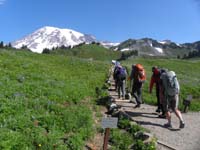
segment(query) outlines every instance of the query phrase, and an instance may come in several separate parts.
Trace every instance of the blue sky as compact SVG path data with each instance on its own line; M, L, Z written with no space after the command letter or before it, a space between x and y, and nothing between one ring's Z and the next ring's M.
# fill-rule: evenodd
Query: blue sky
M9 42L19 39L36 30L44 26L52 26L62 28L68 28L87 34L92 34L99 40L107 40L113 42L121 42L130 38L137 39L147 37L159 40L163 40L168 39L178 43L193 42L200 41L200 0L0 0L0 41Z

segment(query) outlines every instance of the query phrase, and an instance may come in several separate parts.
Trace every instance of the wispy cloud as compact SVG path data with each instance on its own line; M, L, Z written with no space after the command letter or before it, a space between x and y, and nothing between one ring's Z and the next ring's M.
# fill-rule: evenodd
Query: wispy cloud
M0 0L0 5L3 5L4 4L6 0Z

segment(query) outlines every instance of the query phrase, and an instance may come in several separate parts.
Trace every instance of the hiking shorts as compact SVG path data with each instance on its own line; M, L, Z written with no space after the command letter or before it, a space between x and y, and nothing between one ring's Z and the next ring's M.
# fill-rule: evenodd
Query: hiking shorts
M164 103L164 110L166 111L170 111L171 110L176 111L174 110L178 108L179 101L179 97L178 94L174 96L167 96L167 99Z

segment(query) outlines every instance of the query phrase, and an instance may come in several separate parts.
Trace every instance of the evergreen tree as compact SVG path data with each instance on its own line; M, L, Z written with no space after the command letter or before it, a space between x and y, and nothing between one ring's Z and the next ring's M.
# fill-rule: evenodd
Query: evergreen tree
M25 45L22 45L21 49L27 49L29 48Z
M185 53L183 56L183 59L186 59L187 57L187 55Z
M0 48L4 48L4 44L2 40L0 43Z
M9 49L10 48L12 47L12 46L10 42L8 44Z
M43 52L41 53L46 54L50 54L50 50L47 48L43 49Z

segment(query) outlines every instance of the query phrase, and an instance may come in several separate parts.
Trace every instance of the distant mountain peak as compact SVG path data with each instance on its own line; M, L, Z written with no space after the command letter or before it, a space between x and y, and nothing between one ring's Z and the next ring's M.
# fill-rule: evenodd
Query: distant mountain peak
M163 41L158 41L159 43L164 44L171 44L173 42L170 40L161 40Z
M45 26L41 28L32 33L25 37L12 43L12 46L16 48L20 48L23 46L27 46L31 51L39 53L42 53L43 49L46 48L51 49L54 47L60 47L64 45L66 47L72 46L70 47L72 47L81 43L90 43L94 41L96 41L95 37L88 34L84 34L71 29L63 29L55 27L47 26Z
M119 45L121 43L115 43L107 41L101 41L100 44L106 48L111 48L111 47Z
M183 51L188 51L188 49L184 49L181 44L178 44L173 42L169 40L158 41L154 39L150 38L144 38L140 39L129 39L120 43L120 44L111 48L114 50L118 50L123 52L124 51L128 51L137 50L139 55L156 56L172 56L179 54L179 53L183 53ZM188 45L184 46L187 47L187 46ZM181 51L182 49L182 52Z

